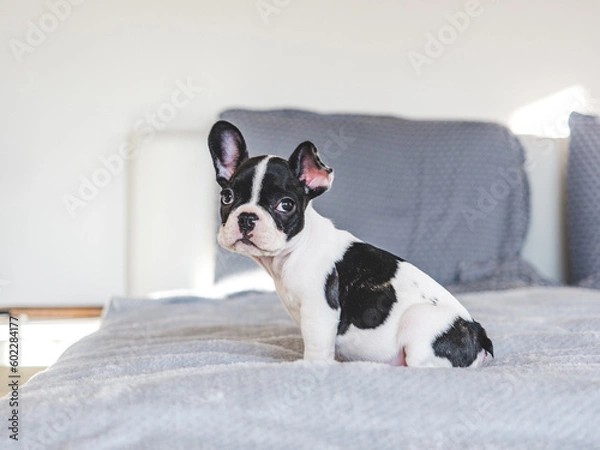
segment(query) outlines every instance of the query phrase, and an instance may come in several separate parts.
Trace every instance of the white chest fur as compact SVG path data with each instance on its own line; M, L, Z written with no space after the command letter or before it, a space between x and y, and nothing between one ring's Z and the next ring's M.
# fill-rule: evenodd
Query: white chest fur
M302 232L290 240L286 249L277 257L256 259L264 267L274 280L277 293L289 314L296 323L301 326L301 308L319 308L323 302L326 277L331 271L336 261L340 259L350 244L359 240L347 232L335 229L331 221L321 216L309 205L305 213L305 226Z

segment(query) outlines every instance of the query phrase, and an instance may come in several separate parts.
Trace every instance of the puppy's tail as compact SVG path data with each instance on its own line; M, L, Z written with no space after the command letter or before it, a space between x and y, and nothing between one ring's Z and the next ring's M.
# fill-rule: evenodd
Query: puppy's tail
M490 356L494 357L493 347L493 343L489 338L484 328L477 322L473 320L472 324L477 330L477 336L482 349L486 351Z

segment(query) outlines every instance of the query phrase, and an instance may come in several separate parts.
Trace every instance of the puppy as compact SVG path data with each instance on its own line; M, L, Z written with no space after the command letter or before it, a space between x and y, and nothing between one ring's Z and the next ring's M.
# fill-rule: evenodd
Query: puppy
M299 145L288 160L270 155L249 158L244 138L235 126L225 121L219 121L211 128L208 143L221 193L219 244L228 250L249 256L264 268L273 279L279 297L290 316L300 327L304 344L304 359L330 361L335 359L372 361L412 367L475 367L481 365L488 354L493 356L493 346L484 329L448 291L415 266L388 252L361 241L348 232L335 228L331 221L318 214L312 207L312 200L328 190L334 178L333 171L322 162L314 145L308 141Z

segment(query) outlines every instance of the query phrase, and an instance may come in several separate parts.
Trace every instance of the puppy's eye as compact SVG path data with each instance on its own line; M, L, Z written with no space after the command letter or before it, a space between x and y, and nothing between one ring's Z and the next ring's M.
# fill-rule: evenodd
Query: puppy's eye
M228 188L224 189L221 193L221 203L224 205L229 205L233 203L234 199L234 195L232 190Z
M292 212L295 208L295 204L293 200L289 198L285 198L280 201L276 207L276 210L281 212L288 213Z

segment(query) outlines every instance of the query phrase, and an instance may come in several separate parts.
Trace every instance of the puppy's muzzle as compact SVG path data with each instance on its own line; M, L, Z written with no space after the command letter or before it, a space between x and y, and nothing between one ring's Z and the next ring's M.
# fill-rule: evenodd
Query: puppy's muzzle
M238 223L240 231L246 235L252 231L255 227L255 223L259 219L257 215L253 213L241 213L238 218Z

